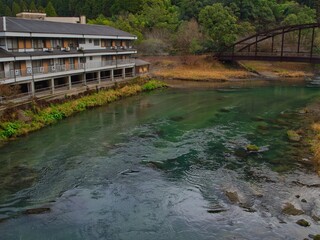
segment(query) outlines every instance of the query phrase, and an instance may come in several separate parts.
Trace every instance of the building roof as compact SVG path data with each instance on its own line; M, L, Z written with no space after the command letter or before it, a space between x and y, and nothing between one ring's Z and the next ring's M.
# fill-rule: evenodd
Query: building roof
M140 59L135 59L135 62L136 66L142 66L151 65L151 63L145 61Z
M85 35L99 35L127 37L136 37L131 34L114 28L109 26L101 25L92 25L82 24L66 23L54 22L39 20L34 20L18 18L10 17L0 17L0 32L10 32L33 33L58 34Z

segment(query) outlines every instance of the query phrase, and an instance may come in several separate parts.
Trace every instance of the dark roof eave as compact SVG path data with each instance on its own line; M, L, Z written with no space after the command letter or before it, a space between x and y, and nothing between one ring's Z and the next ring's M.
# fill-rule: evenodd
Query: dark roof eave
M53 22L41 20L34 20L18 18L10 17L0 17L0 32L30 33L45 34L52 34L81 35L100 36L104 35L106 36L125 37L136 38L136 36L118 29L109 26L95 25L79 24L73 23L69 23ZM4 30L4 24L6 28ZM5 25L4 23L5 18Z

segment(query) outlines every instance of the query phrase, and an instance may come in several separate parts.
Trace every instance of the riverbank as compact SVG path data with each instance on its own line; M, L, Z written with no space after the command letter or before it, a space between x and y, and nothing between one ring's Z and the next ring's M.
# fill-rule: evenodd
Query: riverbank
M35 131L57 122L63 119L90 108L101 106L118 100L127 97L132 96L144 91L149 91L167 86L162 82L155 80L148 80L141 78L137 78L131 82L113 89L96 91L94 90L68 98L51 101L32 101L29 105L22 107L8 110L1 116L0 123L0 145L8 141Z
M274 79L287 78L291 79L300 78L312 77L317 70L315 66L310 64L302 63L267 62L245 61L241 61L237 64L223 64L210 56L165 56L163 57L146 57L144 59L152 64L151 75L152 76L159 79L182 80L216 82L221 82L233 80L241 80L261 78L268 79Z
M316 170L319 176L320 176L320 99L318 99L318 100L307 106L306 111L306 117L305 117L307 122L306 126L307 134L307 140L311 145L311 149L313 153L313 159Z

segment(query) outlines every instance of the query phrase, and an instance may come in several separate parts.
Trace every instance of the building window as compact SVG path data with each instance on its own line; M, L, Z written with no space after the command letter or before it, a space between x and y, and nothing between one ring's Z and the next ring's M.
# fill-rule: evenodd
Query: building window
M6 39L2 38L0 40L0 46L5 46L5 40Z
M78 44L85 44L85 39L83 38L79 39L78 40Z
M62 44L61 39L52 39L50 40L51 42L51 47L54 48L61 48Z
M7 42L8 48L8 50L17 51L18 51L18 42L17 38L8 38Z
M100 43L99 39L95 39L94 42L94 46L99 46L100 44Z
M65 65L65 59L63 58L57 58L59 59L55 59L55 65Z
M93 60L93 57L91 55L90 60Z
M33 67L41 67L42 65L42 61L40 60L36 60L32 62Z
M34 39L33 42L33 48L36 50L42 50L44 46L43 41L38 39Z
M70 69L75 69L75 59L73 58L69 58Z
M92 39L89 39L89 43L92 43Z

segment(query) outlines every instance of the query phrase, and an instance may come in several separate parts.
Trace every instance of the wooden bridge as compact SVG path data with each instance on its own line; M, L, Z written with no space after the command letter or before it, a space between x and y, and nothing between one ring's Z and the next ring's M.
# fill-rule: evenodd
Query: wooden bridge
M317 37L318 33L320 37L320 24L316 23L309 24L297 25L281 27L271 30L259 33L239 41L215 55L219 60L224 61L250 60L263 61L274 61L299 62L320 63L320 42Z

